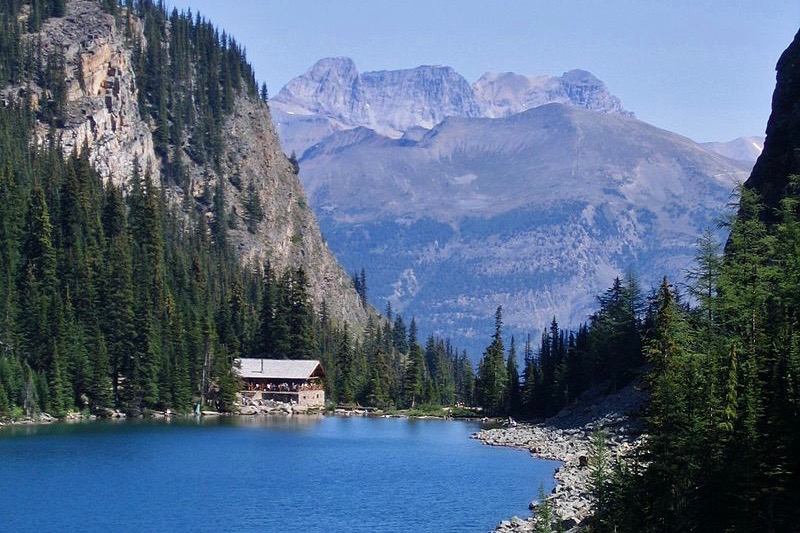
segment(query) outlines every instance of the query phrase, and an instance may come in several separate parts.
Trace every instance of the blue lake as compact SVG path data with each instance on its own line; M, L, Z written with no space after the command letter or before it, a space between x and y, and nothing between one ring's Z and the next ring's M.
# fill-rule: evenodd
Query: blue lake
M524 451L486 446L468 437L480 427L476 424L457 421L327 417L244 417L163 422L136 421L100 422L30 427L0 428L0 531L106 531L417 532L484 532L513 515L528 516L527 504L536 496L540 484L549 492L557 462L533 459Z

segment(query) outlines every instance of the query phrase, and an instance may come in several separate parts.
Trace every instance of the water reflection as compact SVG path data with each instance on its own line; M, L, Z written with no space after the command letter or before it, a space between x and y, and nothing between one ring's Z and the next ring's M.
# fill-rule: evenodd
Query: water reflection
M282 415L258 415L226 417L217 417L217 424L241 427L256 427L290 429L303 429L317 425L324 419L323 415L317 413L315 414L299 414L290 416ZM201 419L201 424L214 424L214 419L208 421Z
M121 418L97 420L77 420L61 421L43 424L17 424L0 427L0 438L17 438L52 435L66 435L74 433L104 433L110 431L138 430L148 426L157 428L169 426L178 427L256 427L286 429L305 429L320 423L325 417L321 414L276 415L230 416L177 416L157 418Z

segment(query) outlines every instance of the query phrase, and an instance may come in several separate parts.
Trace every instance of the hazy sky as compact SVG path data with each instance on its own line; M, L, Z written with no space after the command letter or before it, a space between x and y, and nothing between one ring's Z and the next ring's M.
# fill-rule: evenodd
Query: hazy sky
M728 140L739 136L763 134L770 109L777 60L800 26L800 2L793 0L513 0L505 1L471 0L168 0L169 5L193 9L232 34L246 49L259 81L266 81L273 96L291 78L302 73L321 57L346 56L353 58L360 71L409 68L424 64L449 65L472 82L486 71L511 71L528 75L558 75L575 67L591 71L640 119L699 141Z

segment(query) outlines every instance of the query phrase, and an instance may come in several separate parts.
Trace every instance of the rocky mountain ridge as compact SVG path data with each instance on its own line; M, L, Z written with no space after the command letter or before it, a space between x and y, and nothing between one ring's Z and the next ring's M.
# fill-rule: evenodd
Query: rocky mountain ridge
M300 173L329 244L348 270L366 267L375 304L388 299L396 311L416 316L419 322L477 354L485 345L496 306L503 305L506 329L519 338L548 324L554 316L563 325L578 326L595 307L594 297L630 269L638 274L644 288L654 284L664 275L678 280L691 262L697 237L707 228L715 228L737 182L745 180L750 166L710 152L687 138L660 129L623 114L603 113L560 104L550 104L498 119L449 117L429 131L394 140L363 127L332 134L304 154L300 161Z
M241 93L222 126L226 147L219 168L195 162L184 149L177 151L190 182L186 189L176 185L167 185L166 196L176 209L196 209L212 222L213 215L209 199L221 181L226 191L225 210L231 214L229 238L244 263L256 268L267 258L278 271L303 265L309 278L309 292L317 307L325 301L332 318L349 321L355 326L366 322L367 313L347 274L340 267L322 238L315 216L309 207L304 190L282 150L273 126L269 108L257 98ZM128 14L123 8L117 17L104 12L98 2L87 0L68 0L65 16L47 19L41 31L26 38L40 43L44 53L63 52L66 91L64 120L55 130L66 155L87 145L91 161L103 178L124 186L131 174L135 160L152 172L156 182L165 161L155 153L153 135L156 126L142 117L138 102L139 85L132 66L133 42L125 36L120 24ZM22 87L5 87L1 92L6 101L28 99L34 107L53 95L34 83ZM252 193L257 196L264 217L250 232L242 222ZM132 15L127 21L139 41L146 47L141 21ZM48 125L38 124L39 143L52 133Z
M618 98L610 93L603 82L587 71L577 69L566 72L561 76L546 76L528 77L511 72L499 73L486 73L472 85L482 109L482 116L489 118L500 118L550 103L559 103L602 112L633 116L633 113L626 111Z
M540 76L533 78L512 73L486 73L472 85L452 68L444 66L421 66L410 69L359 73L352 59L340 57L321 59L305 73L291 80L270 102L280 137L286 150L300 154L333 132L360 127L366 127L391 138L398 138L413 128L430 129L448 117L487 118L501 118L548 103L560 103L603 112L628 115L618 98L610 94L604 83L585 70L572 70L559 77Z

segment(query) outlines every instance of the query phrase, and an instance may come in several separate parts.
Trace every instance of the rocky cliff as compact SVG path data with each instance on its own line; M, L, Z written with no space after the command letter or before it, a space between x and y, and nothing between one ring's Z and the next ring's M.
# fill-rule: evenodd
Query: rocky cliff
M138 158L142 167L149 166L157 179L160 167L154 153L152 136L149 125L141 120L137 100L138 91L132 64L132 50L119 30L113 16L103 12L97 2L85 0L73 0L68 3L66 17L50 18L38 33L26 35L27 40L41 46L41 57L63 54L66 78L64 82L66 93L65 119L57 131L65 153L80 150L85 141L90 147L90 159L103 177L122 185L131 174L134 159ZM6 99L29 98L35 107L52 96L49 88L45 89L34 82L17 87L6 87L2 91ZM37 126L38 137L41 141L48 135L49 126L40 122Z
M199 164L182 149L177 151L188 175L188 186L169 185L166 195L176 209L197 210L213 223L213 212L209 200L209 191L215 191L221 181L225 192L225 211L231 213L229 238L244 263L255 267L268 258L277 269L303 265L310 280L310 293L316 305L325 300L332 317L357 325L366 321L366 312L347 275L338 264L322 238L313 212L309 209L304 190L280 146L267 105L242 91L236 98L232 111L225 118L221 134L226 143L219 165ZM154 153L153 120L142 118L138 102L140 88L132 65L134 41L147 46L140 21L133 16L129 20L135 39L126 38L122 20L128 16L124 10L116 17L104 12L97 1L69 0L65 17L50 18L38 33L27 36L32 42L41 42L43 57L62 51L65 67L66 102L63 122L58 124L55 132L66 154L88 145L90 159L103 178L124 185L130 176L135 158L158 179L166 160ZM34 106L53 95L35 84L2 89L6 99L29 97ZM253 190L260 202L263 218L249 231L242 222ZM49 134L49 126L40 123L37 130L41 143Z
M800 32L798 32L793 41L781 56L777 64L776 88L773 94L771 115L768 121L763 150L754 167L750 178L746 181L745 186L760 192L767 206L777 208L786 191L786 187L789 182L789 176L800 174Z
M624 109L619 99L610 93L604 83L589 72L582 70L571 70L558 77L539 76L533 78L509 72L505 73L486 73L473 84L476 96L481 103L483 117L501 118L549 103L560 103L602 112L633 115Z
M434 66L422 66L412 69L359 73L350 58L326 58L319 61L304 74L293 79L272 99L271 104L284 145L299 154L331 132L363 126L394 138L400 137L407 130L416 126L430 128L448 116L480 116L481 111L468 82L450 67Z
M290 81L270 103L284 147L300 154L333 132L360 127L366 127L391 138L398 138L414 128L431 129L447 117L500 118L550 103L560 103L601 112L628 115L618 98L610 93L604 83L588 72L574 69L558 77L543 76L532 78L512 73L487 73L472 85L452 68L444 66L422 66L411 69L359 73L353 61L348 58L325 58L316 63L310 70Z

